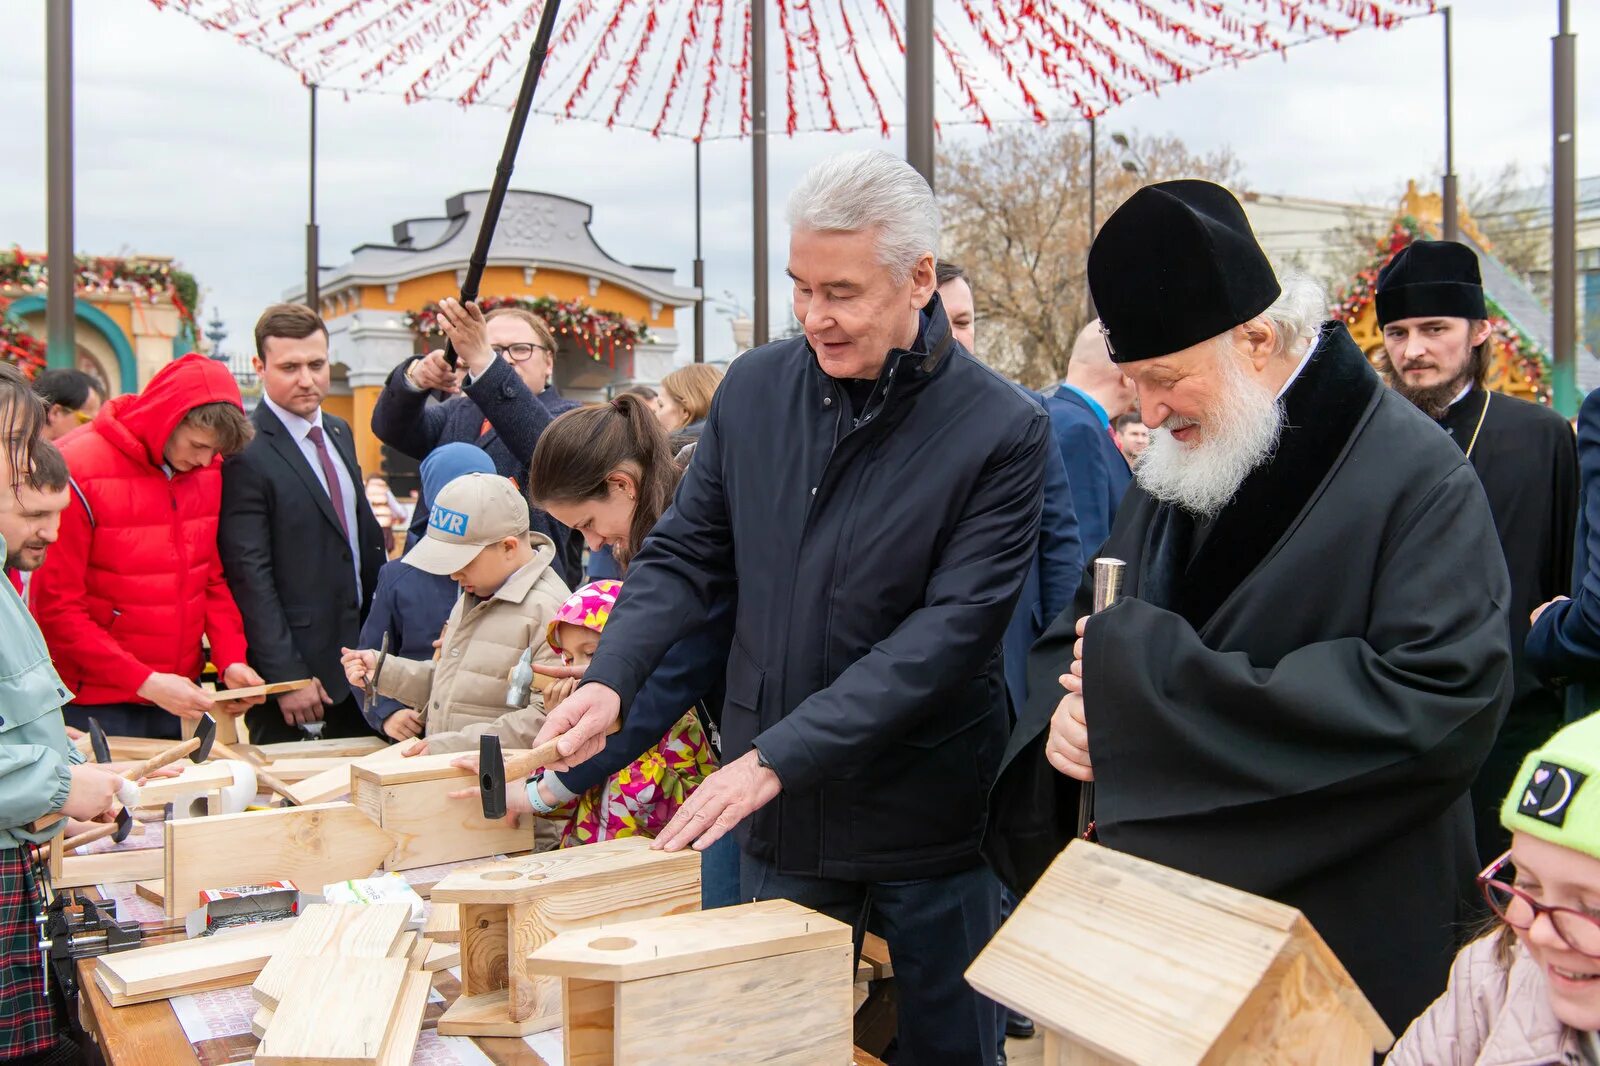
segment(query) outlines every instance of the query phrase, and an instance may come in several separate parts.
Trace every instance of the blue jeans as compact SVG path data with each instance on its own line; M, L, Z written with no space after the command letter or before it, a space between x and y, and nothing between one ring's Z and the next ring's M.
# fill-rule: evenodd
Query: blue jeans
M702 909L707 910L740 904L740 850L732 833L725 835L701 853Z
M846 923L856 931L857 945L868 923L886 940L893 961L899 1005L897 1066L993 1066L999 1033L996 1006L965 983L964 971L999 928L999 895L994 877L984 865L952 875L907 881L857 882L781 873L771 864L744 854L741 861L741 900L788 899Z

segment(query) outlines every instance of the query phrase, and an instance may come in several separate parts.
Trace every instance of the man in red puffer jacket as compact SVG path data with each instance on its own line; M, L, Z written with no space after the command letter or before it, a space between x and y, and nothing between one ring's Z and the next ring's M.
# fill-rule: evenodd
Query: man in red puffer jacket
M105 404L95 420L57 441L70 469L73 498L62 517L60 537L31 583L31 607L61 678L77 699L64 709L68 723L82 729L92 715L112 735L177 738L181 720L219 709L236 714L258 699L214 705L196 683L205 666L204 635L224 686L234 688L263 683L247 664L243 624L223 575L217 544L222 457L241 451L252 435L236 383L225 365L192 353L162 368L139 395L120 396Z

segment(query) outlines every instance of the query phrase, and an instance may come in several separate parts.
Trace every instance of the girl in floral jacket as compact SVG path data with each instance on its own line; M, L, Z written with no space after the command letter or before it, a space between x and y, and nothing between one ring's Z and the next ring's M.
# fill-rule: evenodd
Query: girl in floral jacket
M656 744L606 780L575 797L561 789L553 777L544 777L541 792L549 792L566 818L559 843L562 848L633 835L652 838L664 827L691 792L717 765L696 709L688 709ZM582 586L565 601L547 627L547 642L570 666L585 667L594 652L621 587L620 580L600 580ZM568 695L578 683L574 678L556 682L546 694L546 707L553 707Z
M1545 746L1527 757L1501 809L1501 823L1512 832L1512 848L1477 878L1502 926L1464 948L1452 967L1447 991L1408 1029L1386 1062L1397 1066L1595 1066L1600 1063L1600 815L1600 713L1562 728Z

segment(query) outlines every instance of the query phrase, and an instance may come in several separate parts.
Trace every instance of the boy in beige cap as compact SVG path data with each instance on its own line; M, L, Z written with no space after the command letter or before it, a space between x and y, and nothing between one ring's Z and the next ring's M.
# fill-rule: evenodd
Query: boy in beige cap
M492 729L510 747L531 747L544 718L542 698L535 688L526 709L507 706L508 675L526 649L533 648L533 662L557 667L561 660L544 639L546 629L570 591L552 567L556 548L546 535L531 532L528 504L508 479L495 474L471 473L448 482L434 501L425 535L403 560L426 572L453 577L462 590L446 623L439 655L430 662L387 656L377 678L376 691L422 711L426 752L447 752L473 748L477 736ZM345 670L352 686L364 685L377 669L376 651L342 649Z

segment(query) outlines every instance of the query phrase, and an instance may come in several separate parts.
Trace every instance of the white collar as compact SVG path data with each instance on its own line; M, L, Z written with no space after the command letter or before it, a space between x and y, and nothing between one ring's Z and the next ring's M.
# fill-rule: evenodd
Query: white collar
M1464 399L1473 391L1474 383L1469 380L1468 382L1450 402L1450 406L1452 407Z
M1279 401L1283 399L1313 355L1320 339L1320 334L1313 336L1300 360L1291 374L1280 389L1276 397Z
M304 441L313 427L320 427L323 421L320 406L316 411L313 418L309 420L299 415L282 408L263 392L262 400L284 425L298 443Z

